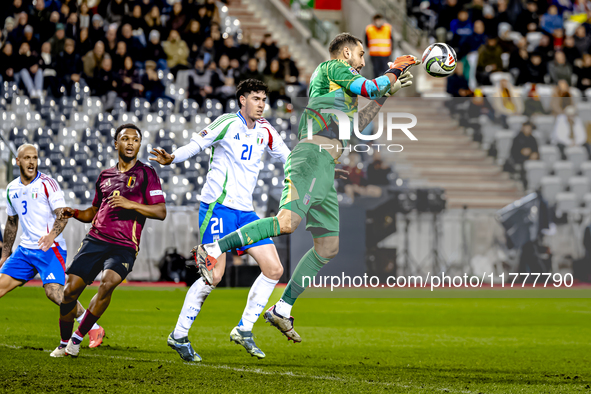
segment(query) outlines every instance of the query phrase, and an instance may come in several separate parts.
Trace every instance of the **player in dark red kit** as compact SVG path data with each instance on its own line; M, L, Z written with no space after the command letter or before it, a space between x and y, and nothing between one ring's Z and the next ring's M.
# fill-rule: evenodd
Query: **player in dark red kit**
M77 356L84 336L107 309L114 289L123 281L132 270L139 247L141 231L147 218L164 220L166 216L165 201L158 176L153 168L137 160L142 138L141 130L133 124L125 124L118 127L115 136L115 148L118 152L119 160L116 166L102 171L96 183L96 191L92 206L82 211L64 207L63 215L66 219L72 217L84 223L92 222L92 227L67 271L68 279L64 289L64 297L60 307L60 326L61 342L56 351L61 349L65 355ZM100 271L104 271L97 294L92 300L85 316L74 335L72 333L77 301L86 286L92 283Z

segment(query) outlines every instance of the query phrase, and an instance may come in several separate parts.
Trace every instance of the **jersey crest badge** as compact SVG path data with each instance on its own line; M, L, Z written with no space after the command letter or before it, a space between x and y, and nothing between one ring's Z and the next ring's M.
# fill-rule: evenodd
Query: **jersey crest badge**
M263 144L264 142L264 140L262 136L257 136L257 144Z
M355 68L351 67L349 69L352 74L357 75L359 74L357 70Z
M31 195L32 199L37 199L38 195L38 193L36 192L32 192Z
M203 138L208 134L207 130L203 130L197 134Z
M130 176L127 183L127 187L129 188L133 188L135 185L136 181L136 177L134 176Z

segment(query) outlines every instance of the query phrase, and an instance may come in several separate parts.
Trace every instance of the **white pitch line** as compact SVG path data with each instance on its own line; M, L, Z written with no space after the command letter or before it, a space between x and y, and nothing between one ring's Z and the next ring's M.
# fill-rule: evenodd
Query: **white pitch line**
M289 371L266 371L259 368L252 369L243 367L241 368L220 364L216 365L200 363L195 363L181 362L185 365L194 367L233 371L236 372L244 372L265 375L278 375L295 378L310 378L318 380L322 380L340 382L350 384L360 384L386 386L428 391L439 391L448 393L452 392L469 394L473 394L477 392L463 390L453 390L445 388L420 388L417 386L411 386L390 382L374 382L370 381L344 378L331 376L315 375L300 374ZM144 359L122 356L95 354L84 354L84 357L107 358L141 362L151 362L173 364L178 364L178 361L155 359ZM33 350L29 348L26 349L22 346L17 346L4 344L0 344L0 347L3 347L18 350ZM43 350L43 352L50 353L50 350Z

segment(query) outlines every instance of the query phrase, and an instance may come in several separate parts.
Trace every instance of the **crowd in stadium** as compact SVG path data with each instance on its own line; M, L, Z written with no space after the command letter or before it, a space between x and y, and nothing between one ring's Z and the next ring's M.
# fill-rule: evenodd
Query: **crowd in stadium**
M145 97L152 103L166 94L159 69L176 77L179 71L188 69L188 96L201 104L204 98L217 98L223 103L235 94L235 87L242 79L255 78L263 80L269 85L272 100L282 96L286 85L297 83L299 72L286 47L278 48L269 34L255 47L247 34L241 36L240 42L236 42L233 36L221 31L219 12L215 1L107 0L90 2L74 0L9 0L0 12L1 32L0 77L2 81L15 82L30 98L39 98L46 89L48 96L57 97L70 94L73 84L78 82L89 87L92 95L102 97L106 111L111 109L117 95L129 103L133 97Z

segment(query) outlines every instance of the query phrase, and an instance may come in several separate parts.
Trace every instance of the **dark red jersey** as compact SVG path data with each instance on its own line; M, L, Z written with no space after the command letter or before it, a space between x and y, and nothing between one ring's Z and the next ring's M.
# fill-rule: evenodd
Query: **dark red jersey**
M132 168L125 172L120 172L117 166L102 171L96 183L96 192L92 205L99 208L88 235L100 240L132 248L139 252L140 237L142 229L145 223L146 217L135 211L119 208L111 208L107 202L107 198L113 194L119 194L129 200L145 205L152 205L165 202L159 178L154 169L138 160Z

